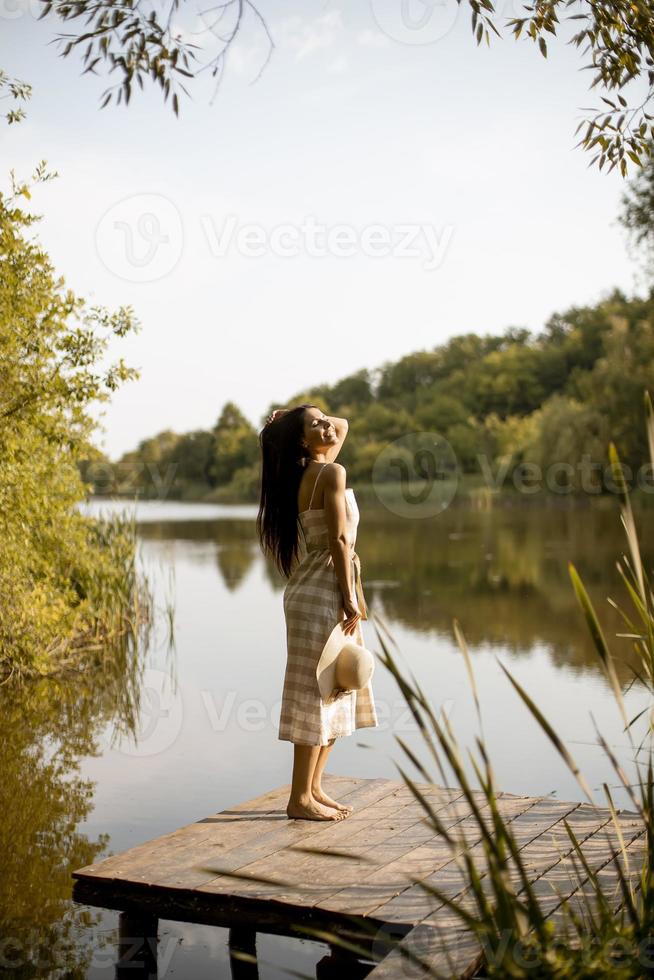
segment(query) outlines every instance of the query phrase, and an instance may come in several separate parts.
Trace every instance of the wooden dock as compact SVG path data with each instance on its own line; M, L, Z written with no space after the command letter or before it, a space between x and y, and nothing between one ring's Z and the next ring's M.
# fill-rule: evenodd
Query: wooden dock
M288 819L285 813L289 784L75 872L74 900L124 912L123 933L155 932L158 918L229 926L233 975L256 977L256 962L245 963L238 950L256 955L256 931L314 939L327 931L366 949L365 959L379 963L366 974L374 980L402 977L401 947L407 944L442 975L471 978L480 966L481 952L474 938L461 927L461 922L422 888L419 882L433 883L452 898L462 893L464 884L447 844L427 825L423 809L403 781L324 776L324 785L331 795L353 805L354 813L338 823ZM533 874L534 887L555 920L563 898L574 895L576 886L570 859L571 844L562 820L566 820L580 841L591 867L600 872L608 893L612 890L619 905L610 847L620 845L609 811L578 803L503 793L499 804L520 843L522 859ZM441 819L475 845L475 820L460 791L418 783ZM644 828L636 814L620 811L619 820L635 878L644 847ZM331 944L335 977L343 965L337 945ZM402 938L400 946L388 954L387 937ZM419 977L414 965L410 977ZM326 967L320 976L332 976Z

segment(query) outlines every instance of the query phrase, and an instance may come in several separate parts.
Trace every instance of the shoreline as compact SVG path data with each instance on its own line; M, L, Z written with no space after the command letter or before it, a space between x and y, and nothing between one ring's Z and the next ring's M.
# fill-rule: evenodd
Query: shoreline
M435 513L450 507L463 506L479 508L543 506L570 509L596 507L609 508L620 504L620 494L606 490L591 493L581 490L560 492L539 488L523 491L509 485L498 488L494 488L476 477L465 477L460 480L455 492L447 504ZM135 500L139 502L152 502L214 504L241 506L258 506L258 498L248 498L238 497L226 487L206 492L204 487L196 485L185 485L166 495L149 494L145 491L120 492L89 494L87 500ZM392 510L394 503L406 508L413 506L407 498L406 489L402 484L382 484L379 488L369 483L355 485L356 495L361 504ZM654 507L654 485L648 491L640 487L630 490L629 498L634 509L645 510ZM417 493L423 489L422 485L411 485L408 492Z

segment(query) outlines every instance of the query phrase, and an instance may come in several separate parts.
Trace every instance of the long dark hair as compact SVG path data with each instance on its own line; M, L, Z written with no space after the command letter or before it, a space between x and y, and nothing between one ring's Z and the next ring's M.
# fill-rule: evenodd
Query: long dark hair
M262 466L259 510L256 521L257 534L264 553L271 556L280 572L288 578L299 555L298 490L305 468L311 457L308 449L303 445L305 416L305 409L316 407L308 402L293 408L264 426L259 435L259 443L262 454Z

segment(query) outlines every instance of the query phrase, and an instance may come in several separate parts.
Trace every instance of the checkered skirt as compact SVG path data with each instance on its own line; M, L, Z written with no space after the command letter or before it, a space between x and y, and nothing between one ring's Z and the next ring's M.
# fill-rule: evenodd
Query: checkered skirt
M355 729L378 726L371 682L359 690L340 695L328 704L321 699L316 670L324 645L336 624L344 618L342 597L328 543L328 535L324 508L303 511L299 518L304 535L303 554L287 582L284 592L283 603L287 635L287 659L283 687L278 738L300 744L325 745L333 738L351 734ZM347 528L352 551L352 573L357 583L360 610L365 613L360 576L360 563L354 549L359 518L359 512L353 490L349 487L346 491ZM364 646L360 621L351 639Z

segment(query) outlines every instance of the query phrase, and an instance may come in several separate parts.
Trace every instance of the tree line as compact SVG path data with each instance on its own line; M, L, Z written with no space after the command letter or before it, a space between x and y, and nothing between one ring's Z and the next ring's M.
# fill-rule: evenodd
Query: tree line
M411 433L436 432L452 446L461 474L484 476L484 468L504 466L509 475L528 464L542 468L563 463L556 484L585 490L584 477L601 489L601 470L607 466L608 440L613 439L624 463L636 472L648 455L643 416L643 395L652 382L654 362L654 289L646 298L630 298L617 289L594 305L576 306L552 315L539 333L512 326L499 335L460 334L428 350L417 351L376 368L362 369L334 383L309 388L284 401L271 404L256 428L233 401L225 403L213 428L180 433L167 430L145 440L114 463L99 455L85 463L84 474L96 493L121 493L140 496L225 501L255 501L258 496L260 473L258 433L269 410L281 404L313 403L329 414L347 417L351 425L340 457L354 483L370 483L375 462L388 444Z

